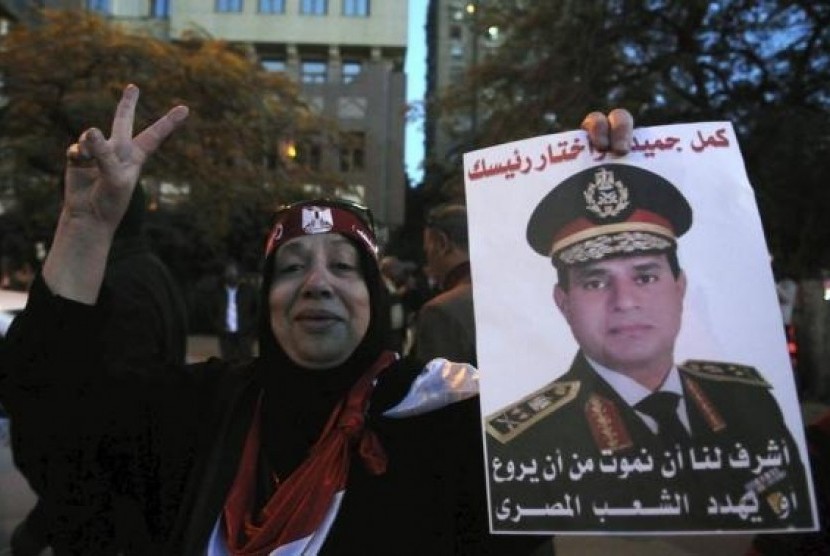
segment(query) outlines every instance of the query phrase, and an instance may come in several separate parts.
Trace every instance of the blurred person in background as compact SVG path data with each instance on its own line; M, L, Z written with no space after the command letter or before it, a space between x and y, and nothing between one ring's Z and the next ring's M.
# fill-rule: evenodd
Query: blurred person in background
M7 236L3 242L3 252L0 256L0 288L18 291L27 291L33 280L37 269L33 248L24 240L17 236Z
M406 339L408 321L408 317L404 301L404 296L407 288L406 271L402 261L393 256L384 256L380 262L380 269L389 294L390 314L390 333L389 348L399 353L403 353Z
M213 326L217 336L220 356L224 359L231 360L245 360L253 357L256 332L255 327L257 312L257 292L252 286L242 279L240 265L234 260L230 260L225 263L221 282L214 294L212 305L212 316Z
M427 215L423 236L424 252L427 270L437 282L440 293L425 303L418 312L414 340L414 350L416 357L425 360L439 357L476 364L475 328L468 244L467 215L465 205L447 204L433 208Z

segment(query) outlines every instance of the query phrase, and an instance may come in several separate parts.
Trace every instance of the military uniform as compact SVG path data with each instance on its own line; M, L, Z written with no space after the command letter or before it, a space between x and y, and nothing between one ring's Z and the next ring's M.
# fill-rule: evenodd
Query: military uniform
M670 531L763 529L810 525L810 505L803 462L767 384L754 368L717 362L691 361L678 366L691 429L691 440L670 441L649 429L639 415L594 371L580 352L566 375L519 401L487 417L487 453L493 522L497 530L535 530Z
M626 388L605 381L618 378L613 369L595 370L585 356L594 353L597 364L628 356L603 352L618 348L589 335L590 345L582 346L569 371L558 380L486 418L487 457L491 520L496 531L740 531L812 526L812 513L804 465L768 383L753 367L719 362L691 361L666 370L657 393L641 383L635 388L649 392L636 409L652 413L642 402L671 402L649 423L619 395ZM610 322L652 322L679 328L685 284L650 290L650 282L623 273L613 274L614 264L602 264L605 259L664 254L676 284L682 278L676 256L677 239L692 226L692 209L682 194L665 178L647 170L626 164L603 164L572 175L549 192L534 209L527 226L527 242L538 254L550 258L563 280L554 292L561 309L567 300L571 327L574 313L587 307ZM582 268L590 274L592 265L599 269L590 299L570 291L571 269ZM656 342L651 357L655 365L672 359L671 351ZM688 423L682 424L676 404L682 398ZM620 304L619 287L638 289L635 296L626 291ZM649 291L662 295L650 306ZM670 315L662 321L651 321L653 314Z

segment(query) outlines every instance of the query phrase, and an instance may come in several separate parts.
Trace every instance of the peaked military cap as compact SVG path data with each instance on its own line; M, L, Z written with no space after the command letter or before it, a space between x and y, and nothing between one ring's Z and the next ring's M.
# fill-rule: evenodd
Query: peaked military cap
M692 221L692 211L688 202L675 186L658 174L638 167L621 164L604 164L574 174L553 188L539 203L529 219L526 234L528 243L540 255L552 257L555 265L573 265L626 254L669 251L676 247L676 239L688 230Z

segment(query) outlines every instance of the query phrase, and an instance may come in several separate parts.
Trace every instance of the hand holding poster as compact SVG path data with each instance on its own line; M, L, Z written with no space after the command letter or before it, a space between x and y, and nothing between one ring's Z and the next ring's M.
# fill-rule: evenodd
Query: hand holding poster
M561 533L736 532L815 528L814 507L800 415L762 228L731 124L717 122L636 129L631 152L622 158L591 151L583 132L571 132L500 145L464 156L491 528L495 532Z

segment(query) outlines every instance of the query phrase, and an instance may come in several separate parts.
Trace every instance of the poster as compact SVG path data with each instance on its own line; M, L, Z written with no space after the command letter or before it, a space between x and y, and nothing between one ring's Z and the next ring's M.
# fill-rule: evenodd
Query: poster
M491 528L492 532L608 534L747 532L815 529L815 509L800 412L766 245L755 201L732 126L725 121L636 129L631 152L623 157L592 150L582 130L534 138L467 153L464 160L481 395ZM666 420L647 411L645 398L658 389L674 403Z

